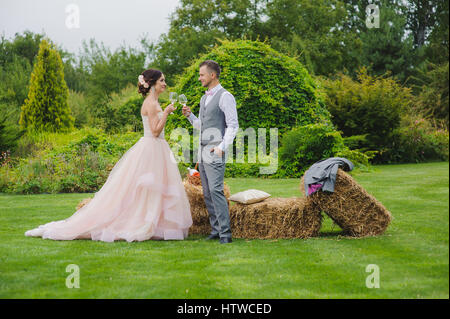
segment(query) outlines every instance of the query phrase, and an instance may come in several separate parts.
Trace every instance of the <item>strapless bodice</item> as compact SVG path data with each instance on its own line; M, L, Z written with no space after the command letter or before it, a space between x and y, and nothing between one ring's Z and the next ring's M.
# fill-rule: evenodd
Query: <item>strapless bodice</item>
M154 137L154 135L152 134L148 120L148 116L145 116L141 114L143 120L144 136L145 137ZM164 127L163 129L159 135L158 138L160 138L164 139ZM163 111L159 111L158 113L158 117L161 118Z

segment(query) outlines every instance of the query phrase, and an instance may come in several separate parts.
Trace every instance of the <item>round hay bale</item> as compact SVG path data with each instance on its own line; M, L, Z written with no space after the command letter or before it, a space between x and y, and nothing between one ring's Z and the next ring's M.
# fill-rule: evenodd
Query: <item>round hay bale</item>
M260 202L251 204L245 204L237 203L230 208L230 216L231 228L233 237L240 238L257 238L261 239L278 238L307 238L317 236L320 230L322 217L319 211L309 199L296 197L288 198L282 198L270 197Z
M334 193L324 192L320 190L308 196L314 204L327 214L335 223L341 227L343 231L354 237L372 236L382 234L388 226L392 218L391 213L375 198L371 195L347 173L339 168L337 173ZM305 196L304 181L302 176L300 183L300 191Z
M205 235L210 234L211 230L209 219L209 214L206 207L204 200L203 194L203 190L201 185L195 185L190 183L186 178L183 182L189 201L190 205L193 224L189 231L192 234L201 234ZM228 207L230 207L230 203L227 198L230 197L230 190L227 184L224 182L224 193L228 203Z

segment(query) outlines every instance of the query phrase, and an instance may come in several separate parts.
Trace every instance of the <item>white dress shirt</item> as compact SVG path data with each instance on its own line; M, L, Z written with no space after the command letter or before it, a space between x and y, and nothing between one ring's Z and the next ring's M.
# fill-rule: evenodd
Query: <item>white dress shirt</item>
M223 92L220 98L219 103L219 108L224 112L226 125L224 136L222 142L218 146L223 152L232 144L237 132L239 126L236 106L236 102L234 97L231 93L227 92ZM200 130L201 120L198 118L191 112L188 119L195 128ZM210 95L207 95L205 101L205 107L206 109L209 102L210 102L218 90L219 90L223 87L219 84L210 90L214 94Z

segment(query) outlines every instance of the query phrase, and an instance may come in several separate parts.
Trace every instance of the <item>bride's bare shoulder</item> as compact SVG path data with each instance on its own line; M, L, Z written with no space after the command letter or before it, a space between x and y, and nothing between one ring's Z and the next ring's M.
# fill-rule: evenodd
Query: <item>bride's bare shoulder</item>
M146 116L153 115L159 112L159 109L160 107L158 103L149 99L145 99L147 100L144 100L141 112L141 114Z

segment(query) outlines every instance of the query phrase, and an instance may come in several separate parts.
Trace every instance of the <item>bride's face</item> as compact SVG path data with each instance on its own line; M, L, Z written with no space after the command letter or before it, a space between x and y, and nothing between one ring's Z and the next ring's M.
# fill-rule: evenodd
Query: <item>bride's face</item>
M160 78L156 81L155 86L155 91L162 93L166 88L166 84L164 75L162 74Z

